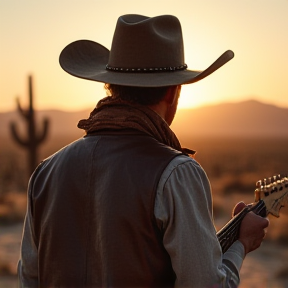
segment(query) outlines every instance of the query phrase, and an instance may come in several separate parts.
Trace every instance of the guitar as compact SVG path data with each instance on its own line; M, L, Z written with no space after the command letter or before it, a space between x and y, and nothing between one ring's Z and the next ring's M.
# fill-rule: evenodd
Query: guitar
M251 204L246 207L239 213L235 216L222 228L217 232L217 236L219 241L222 248L222 252L225 253L232 244L238 239L241 222L245 215L251 211L255 213L260 216L265 217L270 213L276 217L279 217L279 212L281 208L285 206L288 202L288 180L287 176L283 177L279 173L279 175L271 177L267 179L260 180L256 183L255 198L255 203Z

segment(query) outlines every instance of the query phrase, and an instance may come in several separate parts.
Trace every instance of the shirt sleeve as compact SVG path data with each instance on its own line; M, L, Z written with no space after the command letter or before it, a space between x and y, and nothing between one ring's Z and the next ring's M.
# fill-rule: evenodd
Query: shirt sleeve
M172 160L163 173L159 182L155 202L154 212L159 229L163 232L163 242L164 246L171 258L172 266L176 275L176 280L175 287L237 287L240 281L239 277L239 273L244 257L244 248L241 242L236 241L223 256L221 247L217 237L212 214L212 202L210 184L205 172L195 160L184 156L179 156Z

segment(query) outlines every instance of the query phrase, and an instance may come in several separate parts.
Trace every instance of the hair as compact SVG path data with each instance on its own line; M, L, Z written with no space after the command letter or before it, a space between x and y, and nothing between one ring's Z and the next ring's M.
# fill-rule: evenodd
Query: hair
M113 84L105 84L104 88L105 88L108 95L110 95L115 98L119 98L126 101L143 105L153 105L157 104L163 99L167 92L170 86L160 87L141 87L125 86Z

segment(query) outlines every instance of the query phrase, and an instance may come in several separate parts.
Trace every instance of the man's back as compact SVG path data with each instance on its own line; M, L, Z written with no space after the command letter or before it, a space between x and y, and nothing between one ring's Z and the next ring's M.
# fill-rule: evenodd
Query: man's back
M32 200L32 212L38 218L31 217L35 231L35 244L38 248L39 272L40 277L39 281L40 287L53 286L69 286L80 287L85 285L102 287L109 286L141 286L150 287L173 286L175 278L170 259L163 245L161 232L157 227L154 215L154 203L157 186L160 177L167 164L180 153L158 142L153 138L137 132L130 132L113 135L111 133L99 135L87 136L71 144L44 161L36 171L32 179L29 193Z

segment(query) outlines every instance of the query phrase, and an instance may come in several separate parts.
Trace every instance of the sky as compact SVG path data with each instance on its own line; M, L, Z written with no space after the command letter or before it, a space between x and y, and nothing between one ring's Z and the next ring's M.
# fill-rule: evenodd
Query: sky
M183 86L179 104L179 108L188 108L225 102L237 102L252 99L288 108L288 0L152 0L35 0L0 0L0 112L15 110L15 98L19 96L22 107L28 104L28 74L33 76L34 105L36 109L59 109L73 111L92 107L106 95L102 83L79 79L68 74L61 69L58 61L61 50L71 42L81 39L93 40L110 49L117 18L124 14L139 14L150 16L169 14L177 16L181 22L184 40L185 54L185 61L190 69L204 70L224 52L229 49L234 50L235 58L208 77L196 83Z

